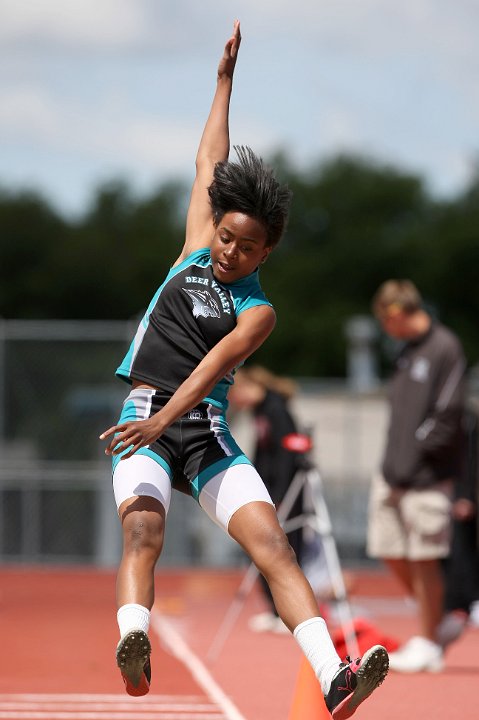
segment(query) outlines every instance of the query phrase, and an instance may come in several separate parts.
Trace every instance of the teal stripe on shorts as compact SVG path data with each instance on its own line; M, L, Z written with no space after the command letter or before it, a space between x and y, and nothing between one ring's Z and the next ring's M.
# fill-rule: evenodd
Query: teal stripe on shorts
M221 472L233 466L241 464L252 465L251 461L242 452L241 454L229 456L222 459L211 465L197 475L190 484L192 495L197 501L202 490L207 483L211 479Z

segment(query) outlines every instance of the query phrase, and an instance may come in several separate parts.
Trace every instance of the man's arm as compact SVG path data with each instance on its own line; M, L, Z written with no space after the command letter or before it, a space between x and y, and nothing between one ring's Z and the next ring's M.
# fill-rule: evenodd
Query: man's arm
M436 388L436 399L433 408L416 432L416 439L422 452L429 457L441 458L445 454L457 443L464 409L465 387L465 375L466 363L461 348L459 346L450 349L443 359L441 371Z
M230 145L229 134L229 107L235 66L241 38L239 21L235 21L232 35L226 43L223 55L219 63L217 77L217 85L211 108L200 142L196 159L196 176L193 185L187 217L185 243L181 254L176 263L180 262L195 250L210 245L214 232L213 217L208 192L208 188L212 181L215 164L228 159Z

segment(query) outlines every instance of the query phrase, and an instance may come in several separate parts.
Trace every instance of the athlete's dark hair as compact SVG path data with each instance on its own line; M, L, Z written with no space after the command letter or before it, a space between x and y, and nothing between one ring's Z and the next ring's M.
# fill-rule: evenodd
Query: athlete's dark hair
M256 219L264 225L267 233L267 246L276 246L286 227L290 202L292 194L287 185L281 185L275 178L271 169L265 166L262 160L248 146L233 146L239 162L226 161L217 163L214 170L214 179L208 190L213 213L214 223L216 227L227 212L240 212Z

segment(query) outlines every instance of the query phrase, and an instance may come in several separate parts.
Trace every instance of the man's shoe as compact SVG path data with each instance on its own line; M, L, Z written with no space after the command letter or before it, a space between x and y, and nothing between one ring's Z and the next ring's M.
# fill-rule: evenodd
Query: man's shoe
M150 660L151 646L147 635L143 630L132 630L122 637L117 647L116 654L117 664L120 669L127 693L133 696L141 696L147 694L150 688L151 674Z
M390 654L390 669L397 672L409 673L426 672L440 672L443 668L443 651L441 646L424 637L419 636L415 636L408 641L402 648Z
M388 673L388 653L382 645L375 645L365 652L363 656L353 661L348 657L346 663L341 663L337 673L332 680L331 687L325 698L326 705L334 720L345 720L353 715L358 706L382 683Z

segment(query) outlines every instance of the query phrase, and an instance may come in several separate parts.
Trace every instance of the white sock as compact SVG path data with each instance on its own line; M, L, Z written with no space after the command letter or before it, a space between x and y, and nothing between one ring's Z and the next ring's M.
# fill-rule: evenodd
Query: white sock
M338 671L341 660L336 651L325 622L323 618L319 617L314 617L303 622L296 627L293 633L304 654L310 663L320 683L323 695L327 695L329 691L333 677Z
M147 608L140 605L131 603L133 604L126 604L119 608L117 615L117 620L120 632L120 637L124 637L131 629L140 629L147 633L149 628L150 612Z

